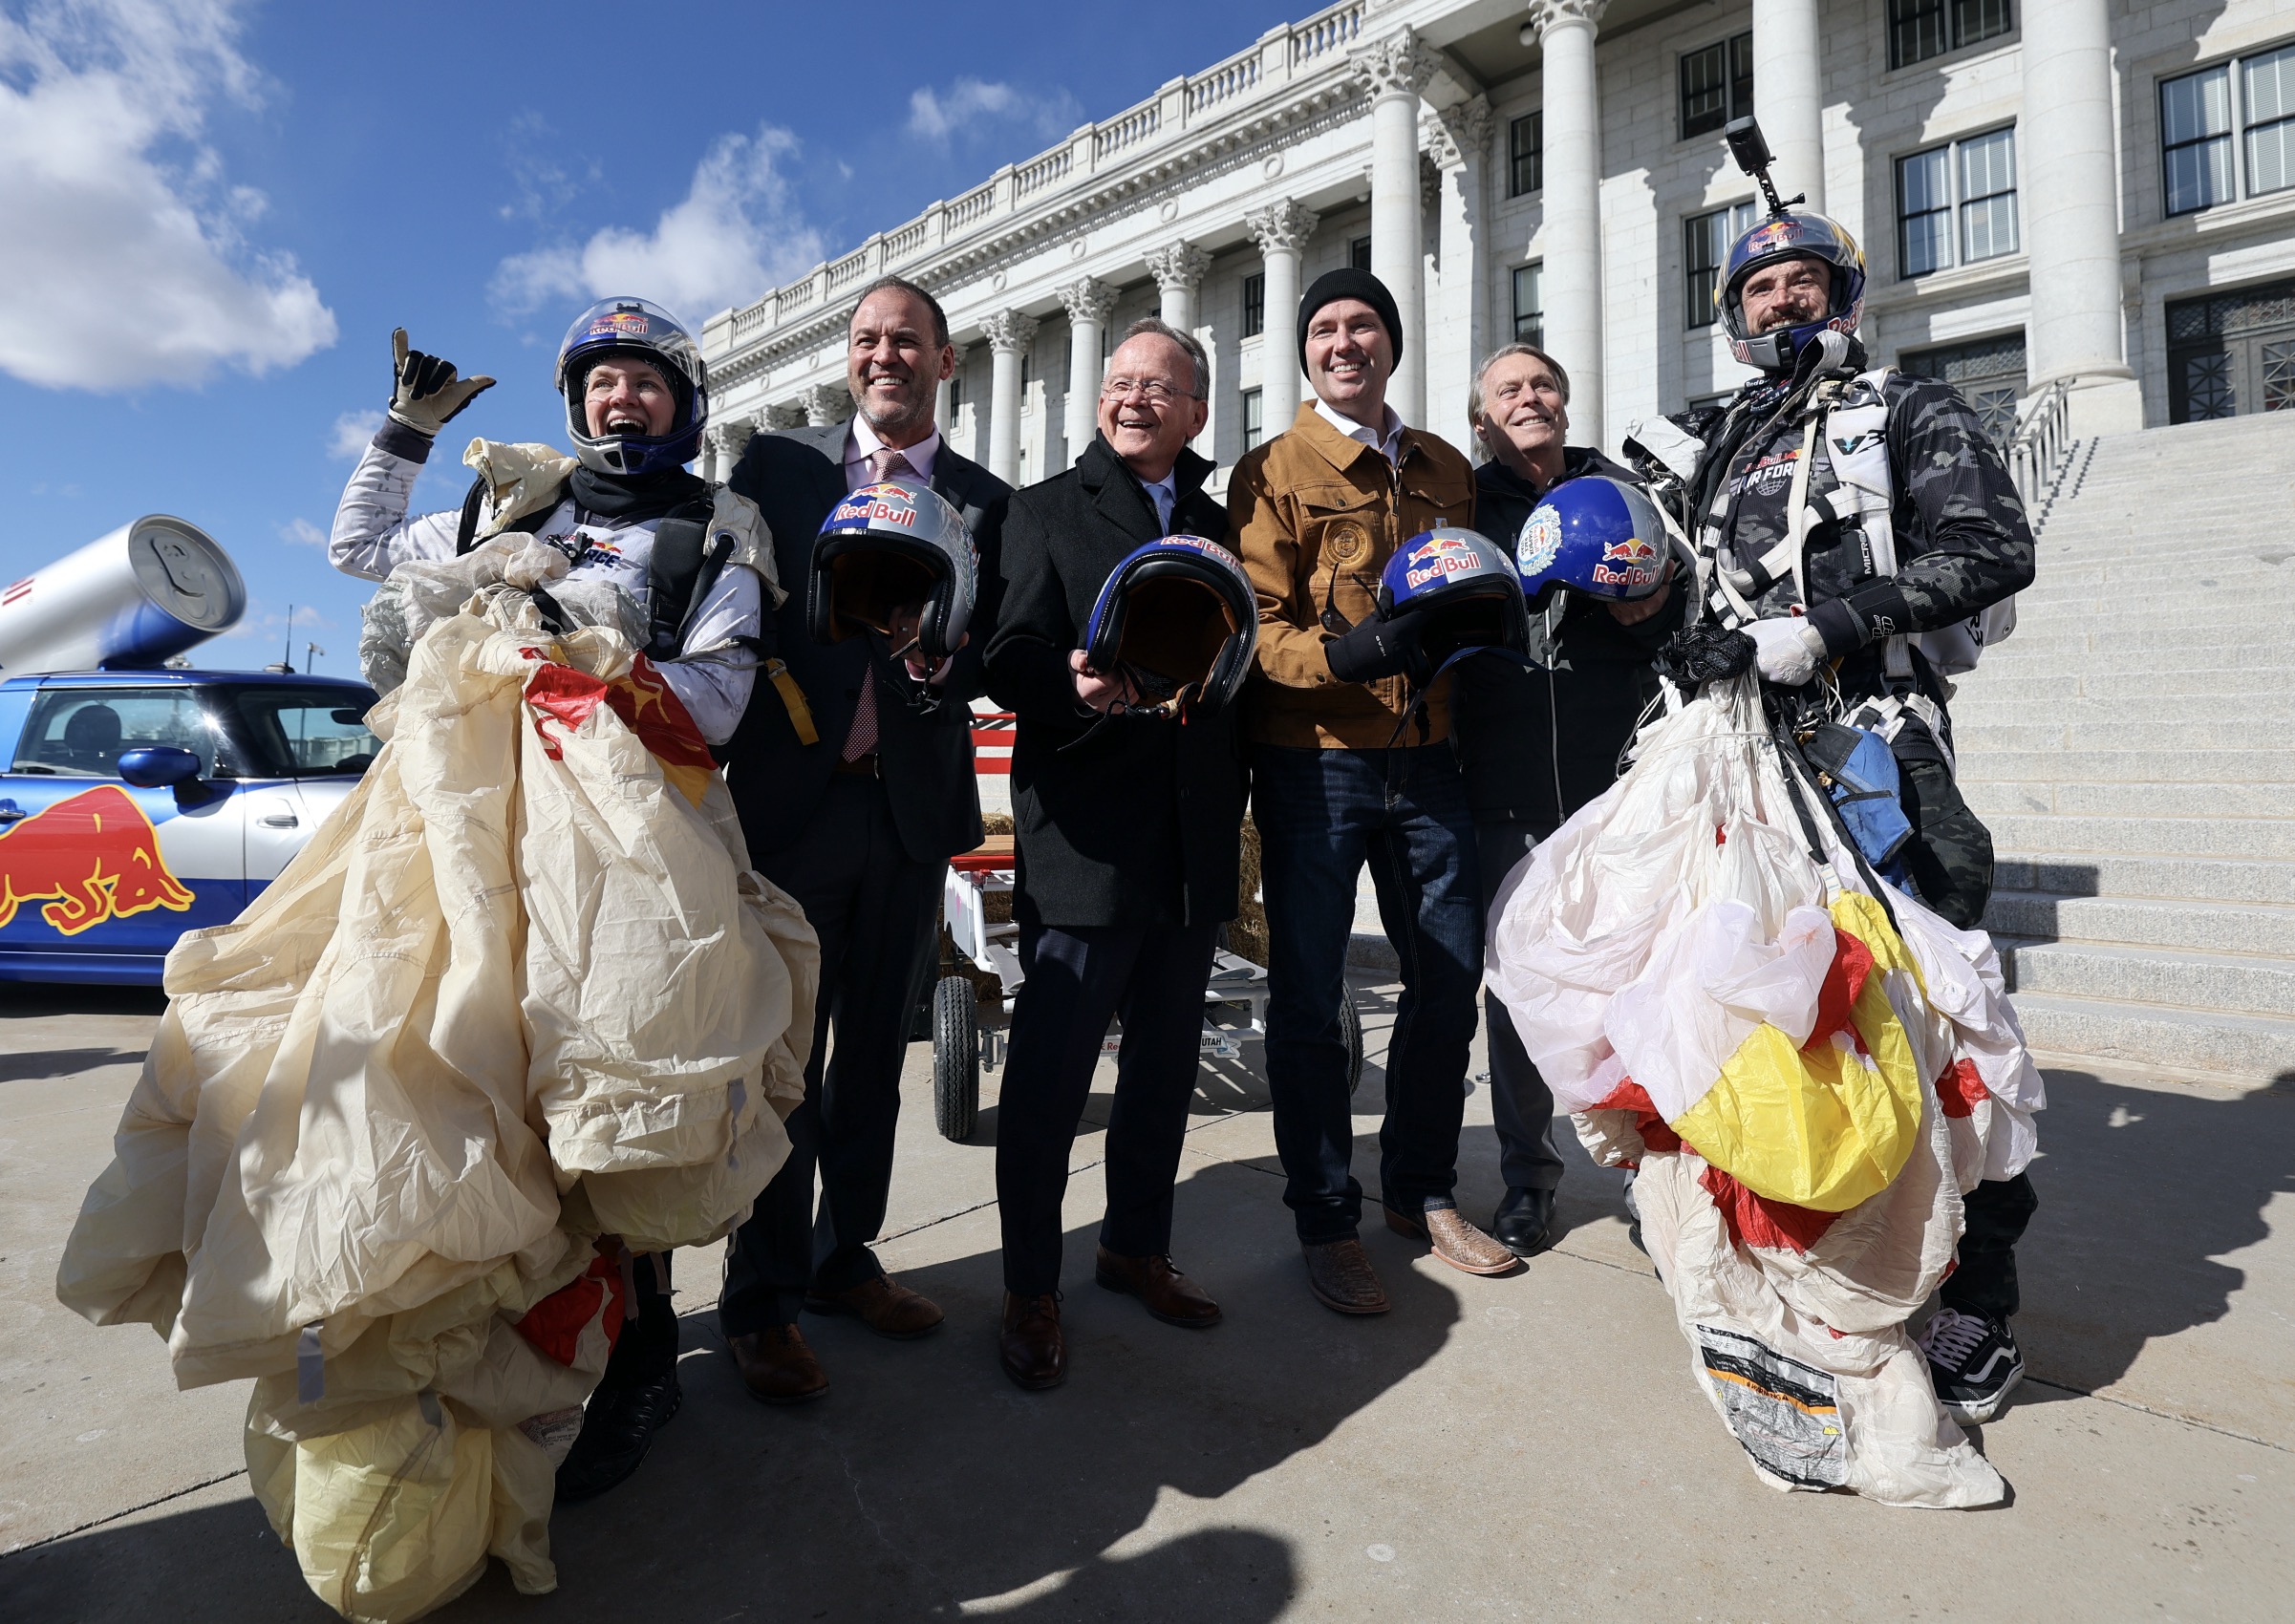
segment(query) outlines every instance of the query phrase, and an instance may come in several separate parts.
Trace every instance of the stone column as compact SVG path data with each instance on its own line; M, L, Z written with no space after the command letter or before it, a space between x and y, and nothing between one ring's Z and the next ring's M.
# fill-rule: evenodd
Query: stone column
M1115 288L1088 277L1057 289L1069 318L1071 334L1071 353L1064 412L1066 452L1071 465L1092 441L1096 431L1096 405L1103 374L1102 353L1103 336L1117 296Z
M1823 213L1827 207L1822 135L1822 84L1818 0L1752 0L1752 24L1755 98L1762 131L1777 161L1770 172L1782 197L1805 192L1807 207Z
M1599 197L1600 176L1599 115L1595 54L1596 28L1608 0L1532 0L1530 13L1543 51L1544 176L1542 242L1545 347L1569 372L1573 386L1570 415L1581 443L1607 443L1602 416L1603 298Z
M1427 368L1426 427L1463 449L1473 443L1465 410L1473 369L1493 345L1489 324L1489 268L1483 225L1488 218L1488 167L1494 118L1487 97L1479 95L1442 112L1432 123L1428 143L1437 170L1437 274L1426 294Z
M1296 340L1303 246L1319 224L1319 215L1289 200L1247 215L1245 223L1262 252L1264 270L1264 331L1260 354L1262 438L1269 438L1289 429L1300 400L1303 379L1298 357Z
M1190 243L1180 242L1147 255L1147 266L1158 284L1160 294L1160 319L1179 331L1194 333L1197 288L1212 261L1209 252Z
M992 349L993 363L986 466L990 473L1008 483L1018 483L1021 402L1020 376L1022 353L1039 329L1037 319L1017 311L1000 311L985 319L981 326Z
M2078 378L2069 408L2070 432L2077 437L2141 428L2143 404L2124 350L2111 48L2105 0L2027 0L2022 16L2023 108L2017 126L2022 242L2027 249L2030 293L2028 375L2035 391L2059 378Z
M827 426L845 421L852 415L853 403L848 387L841 383L814 385L805 391L803 401L807 422L814 426Z
M963 347L956 347L956 371L948 377L939 380L935 391L934 424L944 437L953 429L954 378L962 370L964 352Z
M1418 134L1420 92L1439 67L1439 57L1406 27L1352 55L1353 66L1371 96L1372 145L1372 271L1385 284L1403 317L1402 350L1387 399L1407 425L1422 426L1425 418L1424 214Z

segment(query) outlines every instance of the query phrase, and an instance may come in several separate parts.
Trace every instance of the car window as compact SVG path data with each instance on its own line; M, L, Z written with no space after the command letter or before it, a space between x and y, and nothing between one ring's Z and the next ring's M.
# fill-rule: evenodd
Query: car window
M193 689L182 687L152 688L104 687L81 689L44 689L34 697L10 770L16 773L75 777L117 777L118 756L127 749L163 744L189 750L200 758L202 777L214 776L219 754L224 758L227 776L232 753Z
M288 778L359 774L369 765L381 745L361 720L375 696L361 690L298 688L281 684L239 686L219 686L216 691L230 714L233 733L247 753L250 776Z

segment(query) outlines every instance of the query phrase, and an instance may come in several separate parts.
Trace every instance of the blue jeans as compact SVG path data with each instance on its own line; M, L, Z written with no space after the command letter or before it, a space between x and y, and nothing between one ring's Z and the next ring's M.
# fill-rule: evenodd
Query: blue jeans
M1380 1133L1382 1194L1386 1205L1407 1213L1451 1198L1483 954L1483 921L1474 827L1452 749L1444 744L1389 750L1309 749L1259 745L1253 750L1253 805L1262 845L1262 883L1271 944L1266 1055L1276 1143L1300 1241L1319 1244L1351 1237L1359 1225L1362 1191L1351 1172L1353 1131L1340 1015L1358 874L1369 862L1383 927L1400 958L1402 990L1387 1051L1385 1113Z

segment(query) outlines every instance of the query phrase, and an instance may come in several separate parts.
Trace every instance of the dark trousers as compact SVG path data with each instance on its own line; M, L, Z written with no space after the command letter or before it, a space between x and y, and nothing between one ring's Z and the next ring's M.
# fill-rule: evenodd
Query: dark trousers
M1564 1164L1554 1135L1555 1103L1551 1091L1527 1054L1506 1008L1494 994L1486 991L1483 1001L1485 1033L1491 1078L1491 1104L1500 1151L1500 1168L1506 1187L1552 1190L1559 1186ZM1541 839L1553 832L1518 821L1478 822L1475 826L1483 903L1487 914L1501 885Z
M1062 1249L1062 1208L1071 1151L1111 1015L1123 1022L1114 1101L1105 1141L1105 1206L1099 1244L1127 1258L1169 1253L1174 1186L1199 1059L1205 988L1213 959L1217 927L1061 928L1022 925L1018 949L1025 979L1016 997L1005 1075L997 1104L996 1166L1006 1289L1019 1295L1042 1294L1059 1289Z
M880 780L842 776L833 779L822 812L802 839L759 860L759 870L796 898L821 942L821 979L804 1100L786 1121L792 1151L728 1249L719 1321L728 1336L795 1322L806 1289L836 1293L883 1273L869 1248L883 1223L892 1165L900 1077L915 1001L933 959L944 864L916 862L902 847ZM814 1198L816 1169L822 1189L817 1215Z
M1963 1197L1965 1227L1958 1250L1957 1265L1939 1289L1941 1302L1959 1311L2005 1320L2018 1312L2021 1302L2013 1249L2038 1207L2036 1192L2027 1174L2021 1173L2007 1181L1983 1181Z
M1339 1023L1358 874L1369 863L1383 927L1400 958L1402 989L1387 1051L1385 1113L1380 1132L1383 1200L1399 1210L1413 1211L1452 1192L1483 949L1481 893L1473 826L1454 754L1447 744L1390 750L1307 749L1259 745L1254 752L1254 816L1262 841L1262 883L1271 944L1266 1055L1276 1143L1299 1240L1316 1245L1352 1236L1360 1221L1362 1188L1352 1175L1352 1110Z

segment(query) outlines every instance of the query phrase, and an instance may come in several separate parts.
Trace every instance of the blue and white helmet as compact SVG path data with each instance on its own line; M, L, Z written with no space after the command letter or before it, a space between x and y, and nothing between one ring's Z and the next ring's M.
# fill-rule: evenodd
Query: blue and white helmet
M705 365L699 349L683 326L661 307L638 298L612 298L592 305L568 329L558 353L554 381L566 403L568 431L581 462L598 472L618 475L643 475L683 465L696 456L709 413ZM660 370L677 398L677 413L670 433L664 437L595 436L590 432L584 393L590 367L613 353L643 360Z
M1523 656L1529 648L1529 620L1519 576L1504 550L1477 531L1443 526L1418 535L1394 554L1383 570L1378 596L1381 615L1391 622L1411 614L1429 617L1418 645L1436 675L1456 660L1489 649Z
M1864 255L1852 235L1832 218L1811 211L1785 210L1760 222L1737 237L1727 255L1716 298L1733 356L1741 363L1773 373L1791 371L1801 349L1826 330L1852 334L1861 319L1867 276ZM1813 257L1831 267L1831 289L1827 313L1817 320L1758 335L1748 333L1742 302L1743 282L1755 270L1785 259Z
M1146 708L1167 714L1212 714L1234 701L1250 673L1255 652L1257 610L1255 589L1240 561L1224 545L1199 537L1175 534L1141 546L1121 561L1101 588L1087 625L1083 651L1093 670L1105 673L1121 672L1157 703Z
M1524 524L1516 543L1516 563L1525 595L1534 606L1558 588L1610 600L1630 601L1651 596L1663 584L1670 538L1655 502L1641 486L1605 476L1589 474L1562 481L1551 489Z
M928 485L912 479L893 479L855 489L830 511L814 543L808 587L807 624L812 638L826 645L867 632L890 636L893 610L908 606L922 606L917 641L926 657L934 661L954 655L962 641L977 596L977 551L960 513Z

